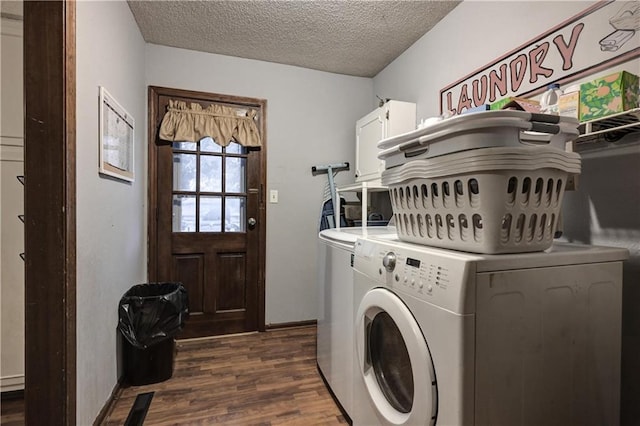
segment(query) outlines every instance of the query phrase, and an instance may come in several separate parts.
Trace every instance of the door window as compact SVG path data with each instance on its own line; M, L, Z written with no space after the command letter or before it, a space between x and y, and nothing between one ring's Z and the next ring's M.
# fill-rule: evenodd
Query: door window
M382 392L393 408L402 413L409 413L412 409L414 393L413 373L408 351L406 345L399 329L389 314L383 311L375 316L370 325L368 343L368 353L375 376Z
M173 156L173 222L172 232L245 232L247 185L247 149L234 142L223 148L208 137L196 142L174 142L172 146Z

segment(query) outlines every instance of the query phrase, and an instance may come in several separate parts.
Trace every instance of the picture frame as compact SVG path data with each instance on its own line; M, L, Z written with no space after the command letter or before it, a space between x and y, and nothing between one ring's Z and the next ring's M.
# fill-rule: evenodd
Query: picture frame
M99 174L108 176L129 182L134 182L134 134L135 122L133 116L126 111L104 87L100 86L99 95Z

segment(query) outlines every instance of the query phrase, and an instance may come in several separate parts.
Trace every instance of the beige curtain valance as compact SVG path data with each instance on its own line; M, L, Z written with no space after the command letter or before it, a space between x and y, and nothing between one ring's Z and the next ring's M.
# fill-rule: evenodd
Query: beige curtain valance
M211 137L215 142L224 147L234 141L245 147L261 147L260 135L254 119L257 111L250 109L246 116L237 116L237 109L221 105L213 104L203 109L200 104L192 103L189 107L185 101L169 100L169 105L160 127L159 139L171 141L199 141L206 137Z

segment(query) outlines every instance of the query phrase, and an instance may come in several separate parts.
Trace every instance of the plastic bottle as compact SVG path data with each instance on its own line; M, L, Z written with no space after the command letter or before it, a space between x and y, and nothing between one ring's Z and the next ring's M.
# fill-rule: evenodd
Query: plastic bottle
M560 89L560 85L556 83L551 84L546 88L548 89L542 96L540 100L541 112L548 114L558 114L558 102L562 92Z

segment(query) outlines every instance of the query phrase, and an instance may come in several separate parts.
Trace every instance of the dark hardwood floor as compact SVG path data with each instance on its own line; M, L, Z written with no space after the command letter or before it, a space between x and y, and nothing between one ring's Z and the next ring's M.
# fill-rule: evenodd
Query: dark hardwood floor
M345 419L326 388L316 368L316 326L272 330L268 332L226 336L203 340L178 341L173 378L158 384L125 388L103 424L110 425L123 425L137 395L146 392L155 392L145 420L145 425L207 424L268 425L309 425L316 424L329 425L346 423Z
M210 425L330 425L347 423L325 386L316 368L316 326L272 330L267 332L225 336L208 339L177 342L177 350L173 377L162 383L124 388L103 425L123 425L138 393L155 392L144 425L185 425L189 424ZM1 401L2 426L15 426L24 425L24 400L18 399Z
M24 398L17 398L15 399L4 399L0 401L1 421L2 426L21 426L25 424L24 413Z

